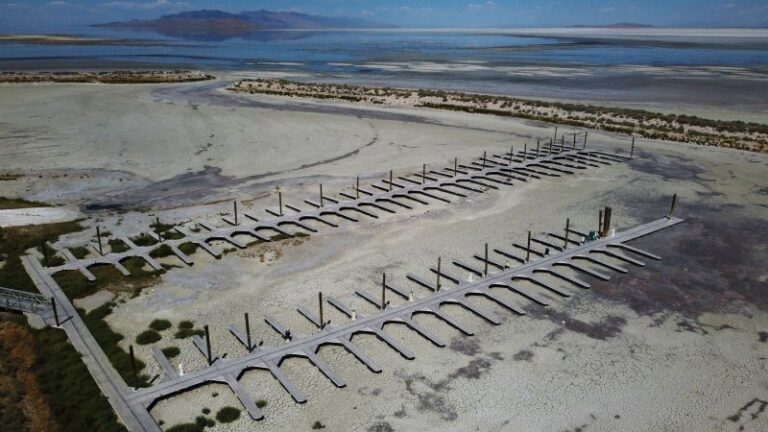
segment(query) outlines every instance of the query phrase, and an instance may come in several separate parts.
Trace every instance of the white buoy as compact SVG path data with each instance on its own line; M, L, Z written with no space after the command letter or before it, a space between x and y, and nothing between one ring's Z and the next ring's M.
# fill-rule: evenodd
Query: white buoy
M474 281L474 277L473 273L470 272L468 276L468 282L472 282Z
M414 294L412 290L409 295L408 301L411 302L415 301L414 300Z
M505 264L505 269L507 269L511 268L511 264L510 261L506 261Z
M351 315L351 320L355 320L357 319L357 315L355 310L352 310Z
M610 233L610 237L614 237L616 232L615 228L612 228Z
M183 363L179 363L178 368L179 377L184 375L184 370Z

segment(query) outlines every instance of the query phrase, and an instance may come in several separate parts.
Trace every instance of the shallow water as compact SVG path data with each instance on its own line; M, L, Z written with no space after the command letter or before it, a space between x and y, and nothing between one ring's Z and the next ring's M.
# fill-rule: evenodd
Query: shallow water
M582 33L566 29L541 33L536 30L423 30L353 31L265 31L239 35L195 34L159 34L154 32L78 27L59 32L161 42L150 46L68 46L13 44L0 44L0 70L21 69L184 67L243 72L297 73L310 79L393 86L439 88L537 97L646 105L661 111L665 105L707 107L741 113L749 120L759 119L768 113L768 31L698 30L696 34L663 30L637 35L622 31Z

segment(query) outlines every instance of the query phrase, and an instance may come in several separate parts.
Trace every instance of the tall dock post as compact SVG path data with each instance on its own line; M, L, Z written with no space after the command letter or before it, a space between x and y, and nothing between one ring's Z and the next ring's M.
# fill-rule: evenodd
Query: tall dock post
M278 197L279 211L279 215L282 216L284 215L283 210L282 195L280 191L278 191Z
M212 353L210 340L209 327L210 326L206 325L204 327L206 342L207 356L208 364L211 365L213 364L212 357Z
M439 292L441 287L440 282L441 284L441 257L438 257L437 265L436 280L436 287L435 292Z
M323 297L322 292L319 292L318 295L319 317L319 324L318 326L320 330L323 330L325 324L324 320L323 305Z
M530 260L531 240L531 231L528 231L527 243L526 254L526 262L529 262Z
M672 218L674 209L675 207L677 197L676 193L675 193L672 198L671 204L667 218L670 219Z
M138 388L138 380L136 364L133 346L129 344L129 353L132 372L132 378L134 390Z
M381 302L380 309L383 310L386 308L386 273L382 273L382 281Z
M246 312L244 315L246 333L247 345L247 349L250 353L252 350L252 346L251 335L249 319L249 314Z
M52 309L54 314L54 318L56 326L60 326L60 322L55 298L51 296L50 300Z
M96 228L96 232L99 250L100 255L104 256L103 255L103 248L101 238L100 228L98 225Z
M566 220L565 232L564 247L563 251L564 249L565 251L568 247L568 243L570 230L570 220L568 217Z

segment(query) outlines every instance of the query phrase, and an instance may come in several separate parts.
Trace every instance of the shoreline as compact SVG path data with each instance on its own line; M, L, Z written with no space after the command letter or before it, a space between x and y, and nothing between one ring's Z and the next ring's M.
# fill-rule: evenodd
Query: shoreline
M524 99L507 96L423 89L413 89L336 84L313 83L275 79L258 78L241 80L226 88L235 92L323 100L329 100L385 106L418 107L519 118L634 135L647 138L738 149L763 153L768 151L768 126L756 123L707 119L689 115L657 113L638 109L591 105L578 103Z
M215 79L215 77L204 72L175 70L173 71L122 71L98 72L0 72L0 83L39 83L43 82L64 83L92 83L115 84L141 84L164 83L174 83L204 81Z

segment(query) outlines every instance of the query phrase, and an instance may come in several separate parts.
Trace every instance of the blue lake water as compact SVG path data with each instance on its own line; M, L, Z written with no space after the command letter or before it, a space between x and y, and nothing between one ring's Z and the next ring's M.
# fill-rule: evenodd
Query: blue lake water
M107 67L186 67L219 70L303 74L314 79L385 85L425 87L479 91L541 97L560 97L576 99L662 103L666 100L699 103L765 107L768 96L768 37L751 40L706 38L698 41L670 38L635 40L560 36L534 37L489 32L455 31L268 31L236 36L203 34L163 34L81 26L62 33L158 41L166 45L134 46L79 46L0 44L0 69L45 69Z

